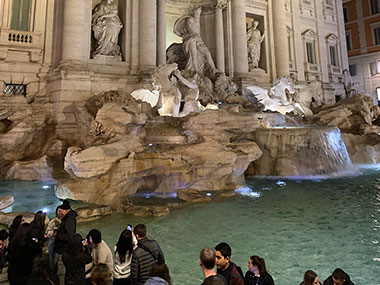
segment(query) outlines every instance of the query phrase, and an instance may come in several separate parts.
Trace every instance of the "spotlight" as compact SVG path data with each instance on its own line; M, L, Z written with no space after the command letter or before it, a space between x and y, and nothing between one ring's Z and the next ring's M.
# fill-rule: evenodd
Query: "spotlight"
M207 195L205 196L211 197L212 195L213 194L209 192L205 194Z
M280 181L277 181L276 183L279 187L283 187L286 186L286 182L282 181L278 180Z
M41 187L46 190L50 188L48 185L44 185L44 186Z
M151 194L144 194L144 198L149 199L151 196Z
M149 148L150 147L154 145L151 143L148 144Z
M46 208L45 208L41 210L43 211L42 212L46 213L50 211Z

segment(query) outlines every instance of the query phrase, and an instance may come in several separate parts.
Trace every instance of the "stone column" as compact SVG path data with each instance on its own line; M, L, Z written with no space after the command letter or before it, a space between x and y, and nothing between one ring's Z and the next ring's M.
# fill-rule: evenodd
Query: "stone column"
M225 0L218 0L216 5L215 16L215 25L216 47L216 66L220 71L225 72L225 57L224 40L223 19L223 11L227 6L227 1Z
M139 66L142 67L152 66L156 66L157 50L157 1L155 0L140 0L139 3L139 30Z
M273 18L274 40L275 58L277 77L288 76L289 74L289 65L288 44L286 26L285 9L285 5L284 0L275 0L273 6Z
M92 8L92 0L65 0L64 3L63 29L62 46L62 60L64 61L68 60L77 61L85 61L90 58L91 40L91 30Z
M157 65L164 64L166 63L166 0L158 0L157 5Z
M247 46L246 25L245 0L231 0L232 16L232 26L233 46L234 68L235 72L240 73L248 73L248 51Z

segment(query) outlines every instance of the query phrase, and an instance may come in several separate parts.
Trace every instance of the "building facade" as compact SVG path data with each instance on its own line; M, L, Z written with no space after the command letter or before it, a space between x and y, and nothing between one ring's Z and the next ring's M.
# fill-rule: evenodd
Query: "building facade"
M173 24L180 16L191 13L194 8L202 6L201 23L201 35L210 51L218 69L226 72L244 89L245 85L268 85L279 76L290 76L296 81L301 83L319 80L322 84L324 91L324 101L328 103L335 102L336 97L344 96L343 79L342 71L348 67L342 4L342 0L136 0L113 0L118 8L118 14L123 25L118 39L123 60L119 61L109 57L94 58L91 52L94 47L91 22L93 9L101 0L0 0L0 79L3 83L0 87L0 94L15 94L33 97L34 101L48 102L58 127L63 120L67 124L75 121L70 108L73 102L80 102L103 91L121 88L134 89L150 83L150 76L154 67L166 62L166 50L172 43L182 41L173 32ZM250 68L248 40L247 33L256 21L256 34L262 39L255 51L260 53L256 68Z
M378 101L380 94L380 0L345 0L343 4L346 33L346 38L349 60L349 68L354 86L357 90L364 93Z

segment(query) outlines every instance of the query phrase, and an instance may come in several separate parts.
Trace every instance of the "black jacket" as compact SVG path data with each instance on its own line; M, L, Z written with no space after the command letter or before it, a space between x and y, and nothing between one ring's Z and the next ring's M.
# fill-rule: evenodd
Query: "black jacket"
M259 277L255 276L251 271L247 271L244 278L245 282L245 285L274 285L274 282L272 276L268 273Z
M334 283L332 279L332 275L328 277L323 283L323 285L334 285ZM354 285L354 284L350 279L349 275L346 272L346 276L345 278L346 282L342 285Z
M76 232L76 220L77 214L74 210L70 210L62 219L61 224L57 231L57 234L55 240L55 244L54 251L60 254L63 254L66 248L67 244L69 240Z
M75 256L68 254L66 251L63 255L62 259L65 266L65 285L84 285L85 283L85 266L86 264L91 262L92 258L88 251L83 251L76 255Z
M165 262L164 257L161 249L158 243L154 240L150 240L145 237L138 242L138 247L133 251L131 265L130 285L140 285L144 284L147 279L148 279L153 265L156 261L160 261Z

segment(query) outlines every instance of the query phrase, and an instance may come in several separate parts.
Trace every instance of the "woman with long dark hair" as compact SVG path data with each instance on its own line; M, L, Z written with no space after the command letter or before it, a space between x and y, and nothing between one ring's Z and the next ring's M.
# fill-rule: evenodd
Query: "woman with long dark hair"
M33 241L36 242L40 250L40 254L42 252L42 248L44 244L45 240L45 223L46 215L47 214L42 211L38 211L35 215L33 220L30 225L31 225L31 233Z
M132 233L132 226L128 225L127 229L123 230L115 247L114 248L114 264L113 279L114 277L113 285L129 285L130 283L131 262L133 249L137 247L137 242Z
M85 265L91 262L92 258L89 252L86 248L87 244L85 240L83 240L80 234L74 234L68 241L67 249L64 253L62 259L65 266L65 285L85 285Z
M161 261L157 261L153 266L150 275L149 279L143 284L147 285L172 285L168 267L165 263Z
M318 276L314 271L310 270L307 270L304 275L304 278L302 283L299 284L302 285L321 285L321 282L320 284Z
M24 221L23 222L23 217L22 215L18 215L13 219L12 223L9 228L9 242L14 237L17 231L20 226Z
M36 242L32 240L32 228L30 224L26 223L21 224L12 240L10 241L8 253L9 259L8 275L8 279L11 285L22 285L27 284L32 272L34 258L39 254L39 248Z
M248 263L248 270L245 275L245 284L248 285L274 285L274 282L272 276L268 273L266 269L265 261L263 258L254 255L249 258Z

